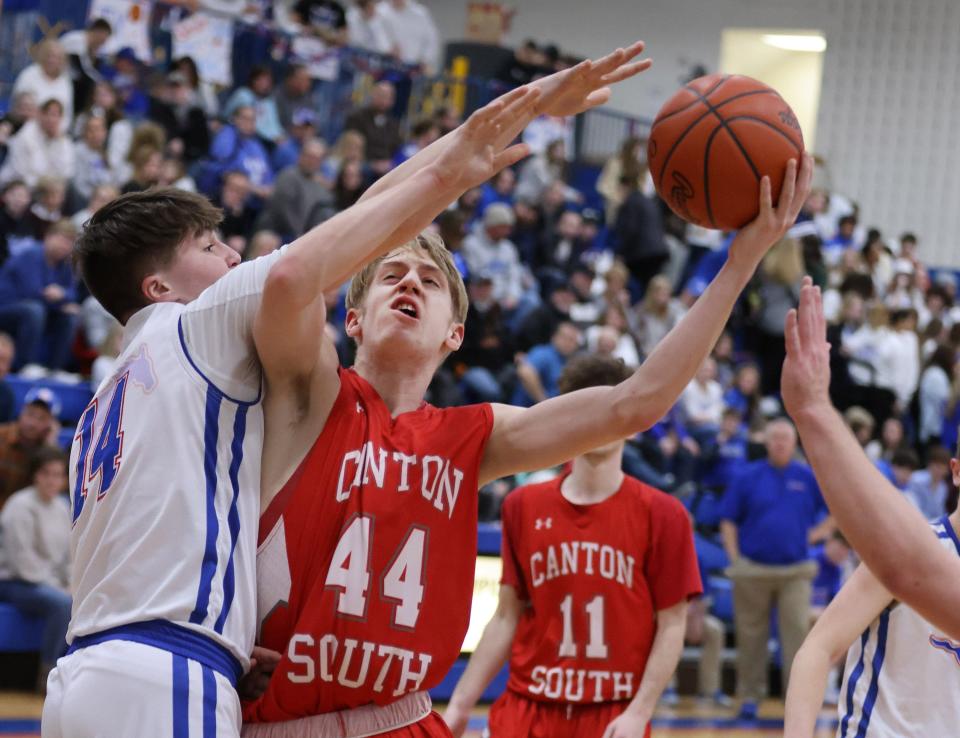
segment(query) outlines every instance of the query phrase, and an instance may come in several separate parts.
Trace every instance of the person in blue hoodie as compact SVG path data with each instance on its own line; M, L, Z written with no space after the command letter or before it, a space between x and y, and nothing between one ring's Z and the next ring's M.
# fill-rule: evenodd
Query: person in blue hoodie
M224 127L214 138L210 152L215 171L221 175L229 171L241 171L250 178L252 192L257 198L265 199L269 197L273 190L274 173L268 153L256 134L256 115L253 107L242 105L235 109L232 119L232 124Z
M0 331L5 331L13 337L16 346L14 372L26 364L41 363L52 369L61 369L67 361L79 311L76 290L76 281L70 262L70 256L78 230L70 220L64 219L53 224L48 230L42 243L27 249L8 260L0 271Z

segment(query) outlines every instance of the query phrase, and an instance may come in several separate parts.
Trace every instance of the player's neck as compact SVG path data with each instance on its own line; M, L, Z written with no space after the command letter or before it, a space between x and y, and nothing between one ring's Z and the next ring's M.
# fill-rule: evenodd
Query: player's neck
M413 370L406 364L379 362L363 354L357 354L354 370L374 388L387 407L392 417L417 409L421 406L434 372L426 373L420 366Z
M622 459L622 449L605 455L592 454L581 456L574 459L571 473L562 481L561 490L564 497L569 501L576 504L593 504L603 501L617 492L623 483L624 475L621 469Z

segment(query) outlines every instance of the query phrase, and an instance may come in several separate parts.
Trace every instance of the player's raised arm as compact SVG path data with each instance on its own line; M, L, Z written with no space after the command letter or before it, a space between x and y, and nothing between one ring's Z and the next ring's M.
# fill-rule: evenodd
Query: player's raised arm
M644 51L644 42L638 41L625 48L619 48L607 55L596 60L587 60L571 68L542 78L527 86L540 95L535 105L525 117L519 118L510 126L503 129L495 146L503 148L513 141L532 119L542 114L553 116L572 116L603 104L610 98L610 86L635 76L650 67L652 62L648 59L636 59ZM436 161L449 147L456 132L453 131L428 146L381 178L365 192L360 201L376 196L401 183L418 171ZM515 90L498 99L508 104L516 94Z
M940 546L917 510L889 482L868 459L829 399L829 347L819 289L807 278L801 291L799 311L788 313L785 336L787 353L782 378L782 395L787 410L796 424L804 449L832 514L841 530L862 559L893 596L909 605L952 638L960 638L960 561Z
M464 192L525 156L528 149L522 145L496 148L502 130L515 124L515 119L526 116L538 93L523 87L507 101L499 100L477 111L455 134L440 157L390 190L359 203L331 218L294 241L269 273L255 327L256 345L270 382L283 377L299 378L310 374L317 363L324 319L323 292L338 287L368 262L398 246L430 224L435 216ZM323 355L333 359L329 351Z
M481 477L485 481L520 471L552 466L611 442L629 437L650 427L670 409L716 342L740 293L748 283L764 255L794 222L809 190L813 166L812 157L805 155L798 172L796 161L789 162L778 204L773 207L769 179L765 177L761 184L760 213L752 223L740 231L732 243L727 261L715 279L682 320L657 346L648 358L629 379L617 386L590 388L548 400L528 409L497 405L493 432L485 454Z
M833 664L840 660L847 650L891 602L892 596L865 566L860 566L819 618L794 659L786 699L785 727L784 738L813 738L819 713L823 703L829 672ZM928 528L927 535L933 539Z

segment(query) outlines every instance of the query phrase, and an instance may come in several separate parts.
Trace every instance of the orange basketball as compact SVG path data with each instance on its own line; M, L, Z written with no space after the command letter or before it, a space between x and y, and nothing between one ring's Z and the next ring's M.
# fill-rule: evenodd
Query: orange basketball
M651 128L648 145L648 163L657 191L677 215L696 225L727 230L740 228L755 218L758 212L759 191L762 175L770 176L774 204L780 191L788 159L795 158L799 164L804 148L802 132L793 111L776 91L755 79L738 75L711 74L694 80L673 95L661 108Z

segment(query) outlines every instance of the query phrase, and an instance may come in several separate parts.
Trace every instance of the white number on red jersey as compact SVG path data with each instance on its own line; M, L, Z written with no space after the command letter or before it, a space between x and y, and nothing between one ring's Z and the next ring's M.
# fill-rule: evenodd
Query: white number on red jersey
M334 552L325 582L326 586L340 590L337 603L338 614L353 617L365 617L371 575L369 562L372 546L371 517L357 516L344 530ZM394 604L393 622L396 627L410 629L415 628L424 594L423 573L428 532L423 528L413 527L408 533L381 579L381 598Z
M587 658L596 659L604 659L608 657L609 650L604 637L605 628L604 615L605 605L603 595L597 595L584 606L589 622L589 639L586 645L585 654ZM563 621L562 638L559 648L559 658L577 658L578 647L573 635L573 598L572 594L567 594L561 602L560 607Z

